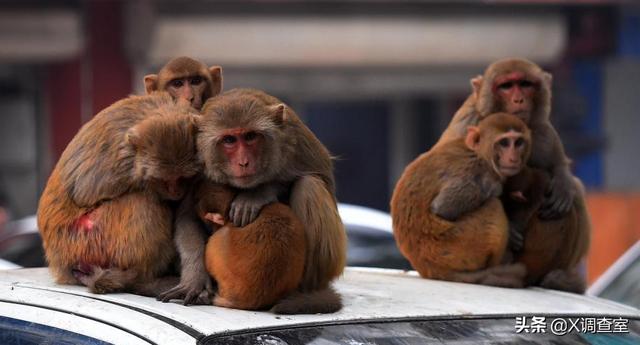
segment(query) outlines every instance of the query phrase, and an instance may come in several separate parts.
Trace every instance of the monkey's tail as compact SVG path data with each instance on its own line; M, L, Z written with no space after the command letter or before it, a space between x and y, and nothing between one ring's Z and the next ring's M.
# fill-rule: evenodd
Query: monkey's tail
M272 307L271 312L278 314L304 314L331 313L339 311L342 307L342 298L331 286L324 289L307 292L295 292L281 300L277 304Z

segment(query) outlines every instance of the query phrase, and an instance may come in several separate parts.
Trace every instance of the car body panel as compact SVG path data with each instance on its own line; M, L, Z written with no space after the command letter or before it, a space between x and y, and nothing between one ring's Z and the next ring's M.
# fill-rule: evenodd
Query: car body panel
M640 310L598 298L534 288L522 289L509 289L422 279L413 271L407 271L363 268L348 268L335 285L343 297L344 308L337 313L320 315L277 315L264 311L243 311L210 306L186 306L176 303L161 303L152 298L127 294L94 295L88 292L85 287L79 286L58 285L53 283L46 268L0 270L0 301L12 303L21 303L59 310L65 310L78 315L87 315L106 323L129 329L143 337L159 343L182 342L207 335L254 329L283 328L308 324L347 323L369 320L430 319L484 317L496 316L547 315L577 316L592 315L602 315L640 319Z

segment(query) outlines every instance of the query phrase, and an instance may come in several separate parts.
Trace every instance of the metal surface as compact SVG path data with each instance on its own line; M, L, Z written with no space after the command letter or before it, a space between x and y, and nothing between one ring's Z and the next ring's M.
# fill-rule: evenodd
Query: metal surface
M80 315L86 315L115 326L124 328L158 343L176 343L204 335L253 329L296 326L304 324L356 322L366 320L382 320L412 318L457 318L491 316L548 315L576 316L583 315L604 315L640 319L640 310L601 299L534 288L526 289L507 289L420 279L415 272L406 272L395 270L348 268L343 277L334 284L343 296L344 309L334 314L285 316L264 312L256 312L228 309L210 306L192 306L186 307L176 303L160 303L151 298L127 294L95 295L87 292L86 288L78 286L64 286L54 284L45 268L0 271L0 300L11 303L23 303L66 311Z

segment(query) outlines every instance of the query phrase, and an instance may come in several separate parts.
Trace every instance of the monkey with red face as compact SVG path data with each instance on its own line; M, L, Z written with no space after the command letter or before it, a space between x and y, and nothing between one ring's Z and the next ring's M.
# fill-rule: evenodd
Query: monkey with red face
M526 271L523 264L501 265L508 241L508 221L499 198L505 179L519 173L528 159L531 147L530 131L520 119L505 113L499 113L487 117L476 126L469 127L467 137L446 142L421 155L406 168L395 188L391 202L391 211L395 239L400 250L422 277L428 278L511 287L523 287Z
M456 114L436 145L465 136L467 126L474 126L483 118L494 112L505 112L516 116L526 123L531 130L532 140L532 150L528 166L545 171L551 178L540 214L544 219L557 218L569 212L578 193L578 187L569 169L570 160L566 157L561 140L549 120L551 108L551 75L532 62L524 59L504 59L495 62L488 67L483 76L479 76L471 80L473 91Z
M331 156L327 150L291 109L279 100L261 91L248 89L235 89L211 99L205 104L198 139L198 150L205 167L206 178L212 182L230 186L238 190L229 207L228 218L234 226L243 228L254 221L266 205L279 201L286 203L304 226L306 246L304 272L298 288L299 293L278 304L279 312L327 312L328 305L333 312L341 307L340 297L331 290L330 282L341 274L346 260L346 234L337 210ZM193 196L183 202L179 209L176 225L176 243L183 263L182 280L178 286L162 295L161 299L181 298L187 303L201 293L206 275L202 262L206 238L201 229L201 222L194 210L198 202ZM311 294L324 296L321 303L311 303Z

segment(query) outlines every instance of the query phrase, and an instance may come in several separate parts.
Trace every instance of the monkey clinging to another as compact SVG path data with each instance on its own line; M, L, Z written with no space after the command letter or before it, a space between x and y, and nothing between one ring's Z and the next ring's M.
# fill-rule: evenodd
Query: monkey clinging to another
M406 168L395 188L391 202L391 211L395 238L400 250L422 277L445 280L509 287L523 287L526 271L522 264L501 265L508 239L508 221L499 198L505 178L518 174L526 163L531 149L530 132L525 123L516 117L505 113L492 114L478 123L478 127L470 126L466 137L448 141L421 155Z
M342 273L346 258L346 234L337 210L334 188L333 168L331 158L327 150L291 109L279 100L261 91L248 89L235 89L210 99L203 108L198 139L198 148L201 159L205 165L205 176L210 182L226 185L236 189L227 214L221 214L237 227L245 228L256 220L260 221L266 205L279 201L286 203L302 224L306 241L303 276L297 288L300 293L277 304L273 311L280 313L327 312L338 310L341 306L340 297L330 288L330 282ZM197 296L203 289L202 283L207 276L202 259L206 238L201 229L201 223L195 208L199 201L193 195L184 201L179 210L176 225L176 241L183 265L181 284L160 297L164 300ZM229 234L239 229L227 224ZM314 302L314 296L322 297ZM264 242L267 249L270 242ZM207 258L214 254L207 252Z
M277 303L294 293L302 280L306 245L304 227L289 207L281 203L272 203L265 206L255 220L241 229L226 220L229 209L236 192L230 187L204 180L194 190L194 196L196 212L202 221L212 228L213 232L208 241L205 253L205 261L207 270L217 283L218 289L212 304L225 307L252 310L266 309L275 305L274 310L278 311L282 309ZM320 312L317 308L311 312Z
M569 160L566 156L561 140L549 120L551 108L551 75L529 60L513 58L496 61L487 68L484 75L471 79L472 93L454 116L448 127L442 135L436 146L465 135L467 126L472 126L488 115L497 112L505 112L518 117L527 124L531 131L532 141L531 155L527 165L544 171L552 178L547 188L545 199L539 213L545 219L558 218L570 211L579 188L569 169Z
M177 279L163 280L176 255L172 239L173 227L173 212L165 200L180 200L185 194L189 178L200 170L197 160L195 142L197 115L189 105L176 103L169 94L163 92L144 96L132 96L115 103L102 111L80 129L64 151L52 173L40 200L38 211L38 223L49 267L57 283L88 285L91 291L101 293L125 291L154 295L174 284Z

